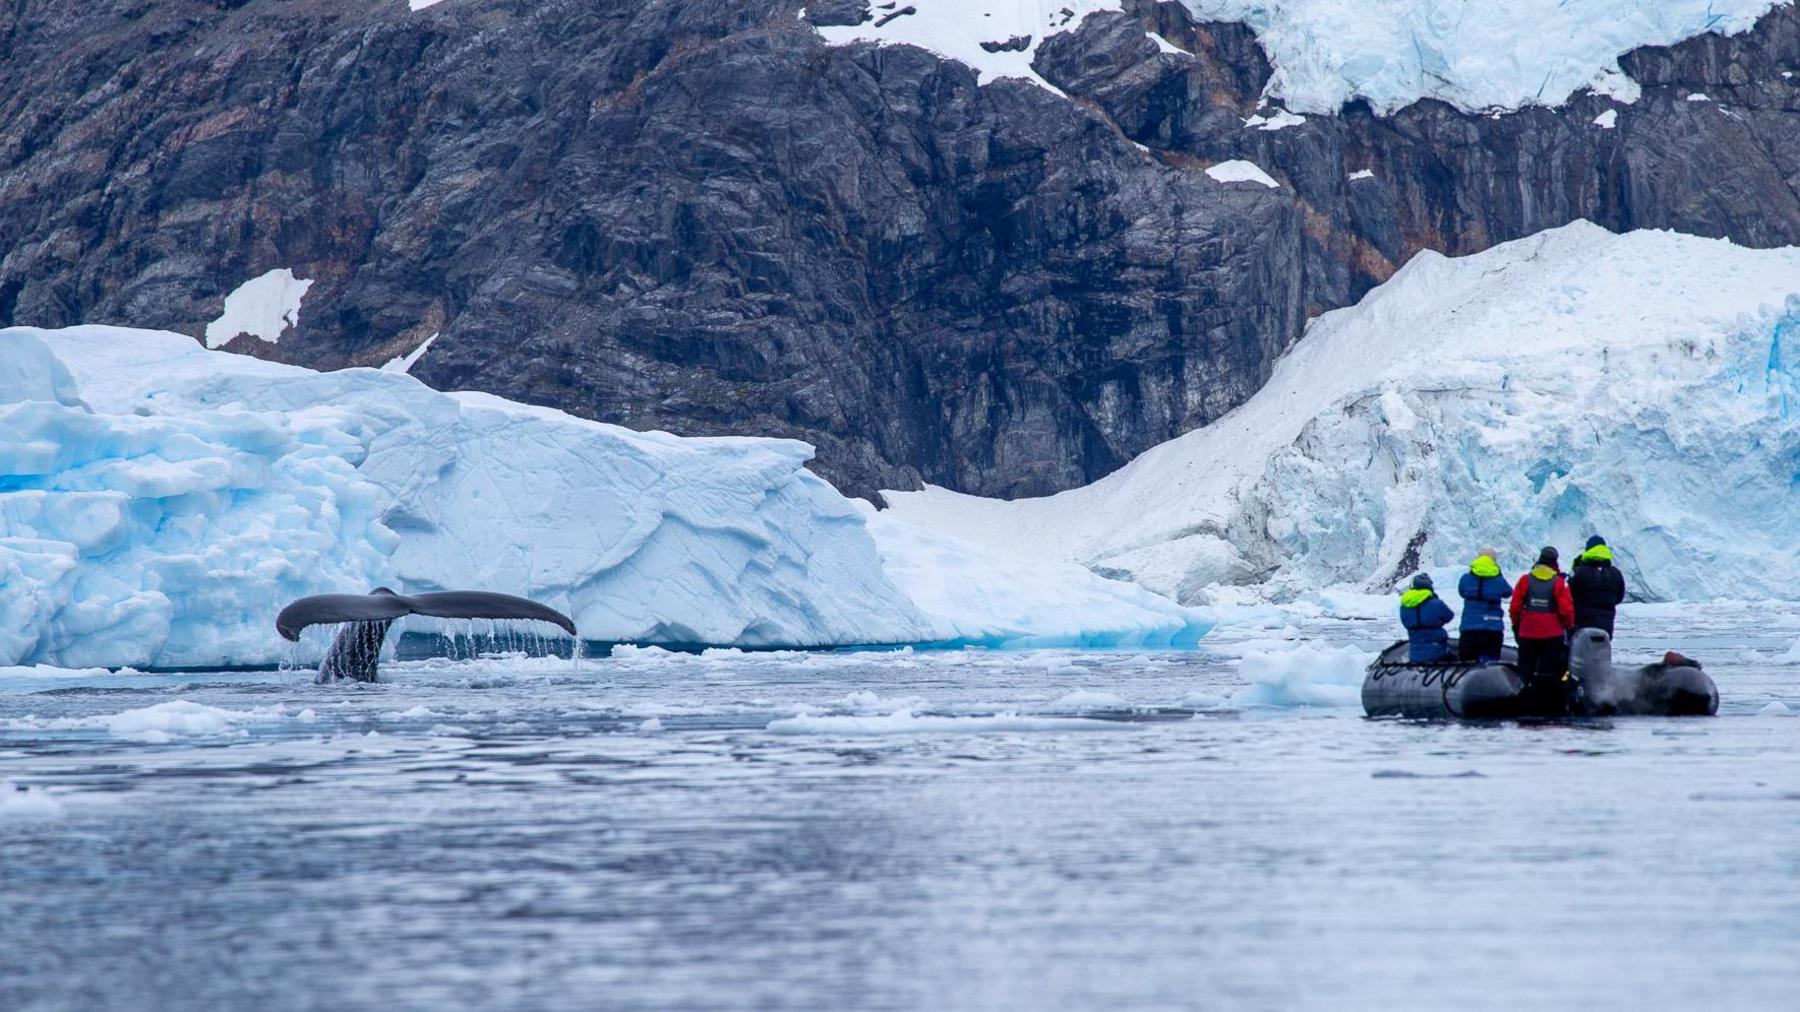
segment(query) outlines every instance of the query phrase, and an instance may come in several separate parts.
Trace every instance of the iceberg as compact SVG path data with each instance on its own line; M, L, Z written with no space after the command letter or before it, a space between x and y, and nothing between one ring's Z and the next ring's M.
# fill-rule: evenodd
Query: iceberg
M1220 585L1254 585L1274 597L1345 584L1376 592L1422 568L1452 579L1479 545L1494 544L1514 575L1547 543L1572 553L1594 531L1611 541L1636 597L1652 600L1791 597L1791 573L1800 562L1800 248L1752 250L1723 241L1649 230L1619 235L1579 222L1461 259L1423 251L1358 304L1318 317L1249 402L1212 424L1158 446L1093 485L1043 498L1004 502L937 490L885 493L897 519L1008 553L1059 545L1058 556L1192 604L1214 599Z
M1191 642L1205 629L1189 609L1067 563L1020 564L884 518L877 520L804 467L813 450L798 441L738 437L690 438L605 425L483 394L437 392L402 372L359 368L325 373L207 349L182 334L93 326L57 330L0 330L0 616L0 665L184 667L277 663L287 656L272 619L289 600L315 593L362 593L381 585L406 593L475 588L527 596L572 615L587 640L752 647L971 642Z

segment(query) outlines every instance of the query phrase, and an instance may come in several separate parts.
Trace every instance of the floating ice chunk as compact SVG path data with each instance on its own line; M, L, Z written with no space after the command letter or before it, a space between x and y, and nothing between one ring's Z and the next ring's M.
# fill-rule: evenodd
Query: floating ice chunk
M1127 729L1139 726L1125 722L1066 717L1043 717L1002 714L990 716L954 716L916 715L906 709L884 716L842 716L804 715L772 721L765 729L771 733L792 735L811 734L858 736L867 735L940 734L980 734L1055 731L1097 731Z
M1113 693L1084 689L1078 689L1068 693L1049 704L1051 709L1060 711L1071 710L1113 710L1129 708L1129 704L1121 697Z
M1205 171L1208 176L1221 183L1246 182L1257 183L1270 188L1276 188L1280 185L1263 170L1253 163L1245 160L1230 160L1208 167Z
M1767 716L1776 715L1786 715L1791 712L1789 707L1783 702L1779 700L1772 700L1766 704L1757 711L1758 714Z
M227 296L221 315L206 326L205 337L207 348L219 348L241 334L247 334L274 344L288 327L297 326L302 299L314 281L307 279L299 279L288 268L278 268L245 282Z
M662 721L659 717L652 717L643 721L636 726L639 733L652 733L659 732L664 730L664 725Z
M65 810L64 804L55 796L43 789L17 784L9 780L0 780L0 823L16 820L53 818L62 815Z
M1596 116L1592 122L1596 125L1604 129L1614 129L1617 123L1618 113L1616 109L1609 109Z
M1371 169L1362 169L1349 174L1348 179L1353 181L1373 179L1375 175Z
M1360 691L1367 666L1376 655L1354 647L1301 644L1284 649L1249 653L1239 660L1239 673L1251 684L1234 694L1233 701L1240 705L1275 706L1349 706L1360 704Z

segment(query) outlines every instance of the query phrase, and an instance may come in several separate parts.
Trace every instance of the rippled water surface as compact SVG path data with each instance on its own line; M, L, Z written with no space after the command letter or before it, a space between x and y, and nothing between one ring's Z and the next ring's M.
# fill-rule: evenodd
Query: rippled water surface
M1706 660L1726 700L1719 718L1477 726L1364 720L1354 700L1356 654L1386 640L1383 626L1319 613L1238 622L1187 655L1072 652L678 656L643 653L586 663L522 659L394 664L378 686L311 686L302 674L0 676L0 924L0 1008L44 1008L1356 1008L1793 1008L1800 977L1800 619L1729 608L1711 622L1649 609L1627 621L1620 639L1681 648Z

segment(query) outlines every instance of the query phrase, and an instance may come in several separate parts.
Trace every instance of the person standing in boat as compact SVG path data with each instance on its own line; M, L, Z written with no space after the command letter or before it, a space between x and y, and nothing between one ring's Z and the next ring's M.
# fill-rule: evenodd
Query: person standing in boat
M1409 663L1436 663L1449 659L1451 655L1445 627L1456 617L1449 606L1435 594L1433 583L1428 574L1420 573L1413 580L1410 588L1400 596L1400 619L1409 634Z
M1525 697L1538 699L1547 712L1561 709L1567 702L1567 636L1574 625L1574 604L1567 582L1558 567L1558 553L1554 547L1543 547L1534 567L1518 580L1510 605L1510 614L1518 647L1518 672L1525 679Z
M1617 607L1626 597L1626 585L1623 575L1613 564L1613 555L1604 538L1596 535L1588 539L1585 550L1575 561L1568 582L1574 605L1574 629L1597 628L1605 631L1610 639L1613 634Z
M1504 576L1496 560L1496 549L1483 547L1459 582L1458 591L1464 603L1459 635L1458 656L1461 661L1470 662L1500 658L1504 641L1506 601L1513 595L1513 589Z

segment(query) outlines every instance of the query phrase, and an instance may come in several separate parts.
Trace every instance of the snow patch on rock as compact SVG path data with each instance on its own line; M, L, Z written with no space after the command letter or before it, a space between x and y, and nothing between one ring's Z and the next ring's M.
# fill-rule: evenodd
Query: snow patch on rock
M385 371L404 373L410 373L411 368L420 360L431 345L438 337L439 333L433 333L411 351L403 355L397 356L384 363L380 368Z
M1609 109L1596 116L1592 122L1603 129L1612 129L1616 128L1618 113L1617 109Z
M221 315L206 326L205 337L207 348L220 348L241 334L248 334L269 343L276 343L287 328L298 326L301 303L313 280L297 278L288 268L278 268L243 283L226 297Z
M912 45L971 67L983 85L999 78L1021 78L1062 94L1031 68L1038 46L1049 36L1074 29L1090 14L1121 9L1120 0L906 0L893 10L871 9L872 18L854 26L818 26L815 30L834 46L870 41L880 45ZM1165 51L1182 52L1164 39L1151 35Z
M1256 164L1245 160L1228 160L1209 167L1204 172L1214 180L1224 183L1245 182L1257 183L1269 188L1278 188L1279 184Z

